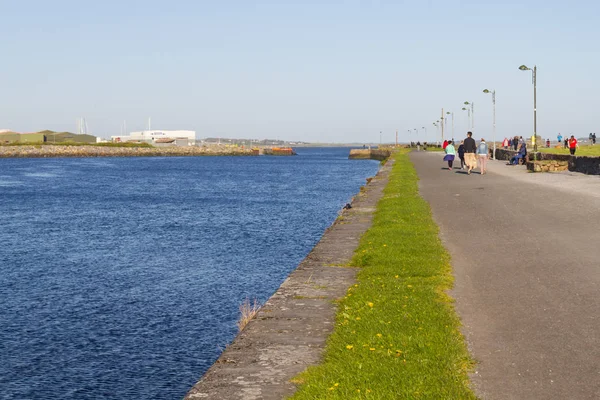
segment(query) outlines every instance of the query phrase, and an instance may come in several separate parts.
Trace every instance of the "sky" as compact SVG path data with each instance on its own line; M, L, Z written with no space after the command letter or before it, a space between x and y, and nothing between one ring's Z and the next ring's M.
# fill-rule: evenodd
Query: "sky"
M537 66L537 132L543 137L556 138L558 132L583 136L600 130L596 116L600 89L599 70L600 1L513 0L491 1L422 0L416 1L356 0L287 1L221 0L142 0L52 0L0 0L0 127L28 133L45 129L76 132L76 118L85 117L90 133L104 138L120 134L125 120L128 131L145 129L150 116L153 129L194 129L198 138L272 138L318 142L394 142L397 130L400 142L439 139L441 134L433 124L443 112L454 112L454 136L450 117L445 136L464 137L469 127L467 112L461 110L465 101L474 102L474 137L499 140L510 135L531 135L533 131L533 88L531 71L519 71L519 65ZM492 95L481 92L485 89L496 90L496 135L492 128Z

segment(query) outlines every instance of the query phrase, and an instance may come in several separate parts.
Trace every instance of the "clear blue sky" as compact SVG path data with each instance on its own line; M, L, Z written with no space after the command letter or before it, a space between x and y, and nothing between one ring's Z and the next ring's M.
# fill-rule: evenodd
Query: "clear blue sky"
M466 129L466 112L460 110L464 101L475 102L475 136L491 139L491 96L481 92L485 88L497 90L497 140L508 135L531 135L533 127L533 89L530 73L517 70L520 64L538 65L538 133L555 139L557 132L581 135L600 130L597 120L600 85L597 75L600 66L599 27L600 3L591 1L521 0L486 1L418 0L413 1L355 0L255 1L53 0L0 0L0 127L23 132L47 129L76 131L76 117L86 117L91 133L106 137L119 133L124 119L129 130L143 129L150 115L154 129L196 129L198 137L248 137L329 142L378 141L381 130L384 141L392 142L397 128L402 141L409 140L408 129L426 127L430 140L436 135L432 123L440 117L442 107L455 113L455 137L462 137ZM423 128L418 139L426 139Z

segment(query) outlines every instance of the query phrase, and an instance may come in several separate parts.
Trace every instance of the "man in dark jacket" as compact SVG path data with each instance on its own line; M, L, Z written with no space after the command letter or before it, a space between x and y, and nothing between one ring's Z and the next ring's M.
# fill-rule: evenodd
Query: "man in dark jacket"
M461 169L464 170L465 162L465 156L464 141L461 141L459 146L457 150L458 151L458 155L460 159L461 163Z
M470 175L472 169L476 168L477 164L476 153L476 145L475 141L472 137L472 132L467 132L467 137L464 141L465 160L468 170L468 174Z

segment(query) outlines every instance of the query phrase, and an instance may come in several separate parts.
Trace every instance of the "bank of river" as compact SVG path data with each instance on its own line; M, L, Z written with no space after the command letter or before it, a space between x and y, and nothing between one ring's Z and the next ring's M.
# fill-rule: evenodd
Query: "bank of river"
M118 147L83 145L79 146L57 145L21 145L19 146L0 146L0 158L40 158L63 157L141 157L156 156L160 157L169 156L251 156L257 154L250 149L238 147L212 146L159 147Z
M376 206L383 194L393 162L389 160L352 201L352 208L345 210L333 225L329 227L318 243L261 309L257 315L227 348L204 376L188 393L185 400L202 399L254 400L263 399L282 399L293 394L297 383L293 378L308 367L319 363L325 344L335 325L336 303L354 283L358 269L347 267L362 236L371 225Z

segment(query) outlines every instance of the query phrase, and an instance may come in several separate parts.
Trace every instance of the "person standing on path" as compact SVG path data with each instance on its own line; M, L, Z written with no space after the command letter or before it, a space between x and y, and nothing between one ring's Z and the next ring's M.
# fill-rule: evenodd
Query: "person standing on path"
M465 160L468 170L467 172L470 176L472 168L473 170L477 165L476 153L477 149L475 141L472 137L472 131L467 132L467 137L464 141L465 155Z
M446 154L443 160L448 162L448 170L452 171L453 162L455 158L456 154L456 151L453 145L453 141L448 141L447 145L445 149Z
M509 142L507 138L504 138L504 140L502 144L504 149L506 150L507 148L508 150Z
M563 137L559 132L557 136L558 144L560 145L562 143Z
M465 156L464 141L461 141L459 146L457 150L458 151L458 155L460 159L461 163L461 169L464 170L465 164Z
M488 146L484 139L482 138L478 147L477 150L479 160L480 168L480 174L482 175L486 173L487 171L488 148Z
M578 146L577 139L573 136L575 135L571 135L571 137L568 142L569 146L570 153L571 155L575 155L576 150Z

